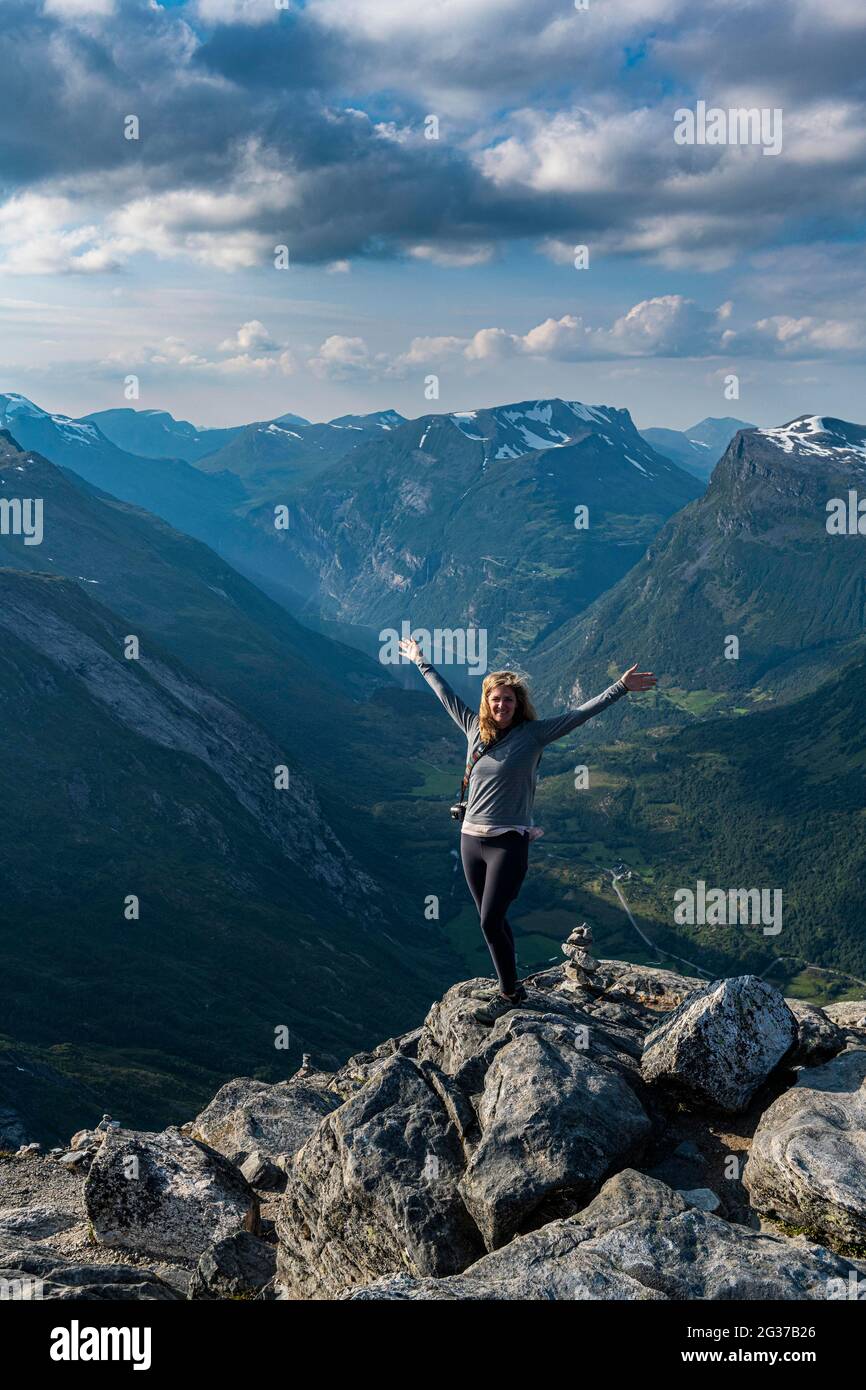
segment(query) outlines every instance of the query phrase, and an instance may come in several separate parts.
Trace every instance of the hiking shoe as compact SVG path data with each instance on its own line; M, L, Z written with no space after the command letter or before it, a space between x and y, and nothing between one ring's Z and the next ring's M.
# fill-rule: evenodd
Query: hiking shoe
M483 1024L492 1024L500 1017L509 1011L517 1007L528 998L527 992L522 985L518 985L517 989L513 995L503 996L500 992L496 991L493 997L486 1006L473 1011L472 1017L477 1021Z

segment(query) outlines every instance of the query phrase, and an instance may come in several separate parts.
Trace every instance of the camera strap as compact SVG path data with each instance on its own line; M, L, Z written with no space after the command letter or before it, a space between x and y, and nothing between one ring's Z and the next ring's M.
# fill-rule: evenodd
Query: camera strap
M479 759L487 750L488 745L482 742L467 763L459 794L459 802L464 803L471 773L475 764Z

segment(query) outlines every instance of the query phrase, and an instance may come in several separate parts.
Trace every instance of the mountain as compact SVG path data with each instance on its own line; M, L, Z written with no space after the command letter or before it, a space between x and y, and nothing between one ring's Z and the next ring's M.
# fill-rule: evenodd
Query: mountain
M399 870L400 841L382 834L373 810L383 791L411 785L416 775L399 716L374 693L385 673L355 653L307 631L206 547L17 446L8 434L0 437L0 494L7 499L42 498L45 538L29 546L21 535L0 534L0 692L6 751L0 775L5 832L0 839L0 873L4 881L0 965L8 988L0 1032L23 1049L63 1045L75 1054L66 1071L142 1117L165 1118L168 1097L197 1091L241 1066L250 1074L278 1076L287 1059L274 1051L274 1027L289 1026L293 1058L311 1046L337 1055L408 1018L452 972L448 950L423 919L412 885ZM141 924L124 920L126 895L141 898ZM123 656L130 634L140 641L140 659ZM278 766L290 770L287 790L273 787Z
M649 448L636 430L627 411L553 400L522 402L489 410L420 417L361 443L347 456L294 493L280 540L296 568L306 570L310 594L318 593L321 615L369 629L372 651L378 629L409 619L416 625L451 629L472 624L487 629L491 660L517 660L539 639L611 586L634 564L665 519L700 493L696 480ZM271 503L250 510L250 518L270 533L274 528ZM588 507L589 526L575 529L577 506Z
M316 478L321 472L368 440L403 423L403 417L390 410L363 416L344 416L326 423L312 424L291 416L249 425L238 431L226 445L200 462L201 469L209 474L227 471L242 481L251 498L260 499L262 495L282 501L301 484Z
M688 719L707 710L734 711L770 700L786 700L818 686L854 655L864 639L864 565L859 536L829 534L828 505L833 498L847 500L849 489L866 489L866 427L830 418L802 416L780 428L739 431L717 466L705 493L667 521L634 569L584 613L562 627L537 655L544 672L542 689L561 698L590 690L630 658L653 668L660 678L657 694L628 711L625 722ZM725 656L729 637L738 638L739 656ZM608 722L618 726L623 714L617 709Z
M93 412L81 417L77 423L94 425L112 443L126 452L149 458L179 458L191 464L224 446L238 431L240 427L219 429L198 428L186 421L174 419L169 412L158 410L138 410L131 408L120 408Z
M642 436L655 449L701 479L708 479L713 469L738 430L757 428L749 423L731 417L717 418L707 417L692 428L682 432L668 429L654 428L641 431Z
M593 923L599 948L604 954L647 963L685 963L714 975L752 972L775 979L788 992L818 1003L866 993L866 940L862 927L866 909L866 855L861 812L866 764L866 727L858 715L866 673L866 653L861 653L812 692L774 708L760 706L735 718L710 716L679 729L634 730L614 725L612 709L579 730L569 743L548 749L536 805L536 822L547 828L530 893L522 892L520 909L510 916L519 950L532 928L555 938L553 926L565 906ZM674 920L675 893L699 880L711 887L761 887L782 893L782 931L764 936L759 926L678 925ZM611 869L620 864L631 874L621 885L638 930L629 920L611 882ZM588 765L588 786L575 792L575 762ZM630 696L629 703L651 698Z
M299 609L311 579L301 567L295 567L274 532L272 514L270 526L251 526L243 514L249 505L249 492L242 479L219 467L208 467L207 472L178 458L145 458L130 454L112 444L96 424L46 412L19 395L0 396L0 429L6 428L19 443L72 470L88 482L122 500L141 507L211 547L290 608ZM334 436L343 441L342 431Z
M8 430L25 449L37 451L55 463L70 468L92 484L160 515L186 532L215 540L227 529L232 510L245 497L241 484L229 475L207 479L199 470L179 458L142 458L126 452L111 442L96 424L46 412L18 394L0 395L0 429Z

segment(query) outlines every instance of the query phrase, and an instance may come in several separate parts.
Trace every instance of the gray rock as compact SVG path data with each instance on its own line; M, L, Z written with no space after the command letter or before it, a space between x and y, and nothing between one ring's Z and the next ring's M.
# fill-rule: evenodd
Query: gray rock
M715 1212L721 1205L721 1200L717 1194L708 1188L699 1188L695 1189L676 1189L689 1206L695 1207L708 1212Z
M227 1237L208 1248L202 1255L190 1282L188 1296L191 1300L214 1300L230 1298L252 1298L273 1280L276 1264L276 1248L246 1231L241 1231Z
M674 1150L674 1155L683 1158L690 1160L702 1161L703 1156L697 1145L691 1141L682 1141Z
M94 1130L84 1129L77 1132L72 1137L69 1144L70 1150L89 1149L93 1149L99 1146L102 1141L103 1135Z
M646 1038L641 1068L644 1078L689 1105L715 1109L729 1114L746 1109L759 1088L793 1047L797 1034L796 1022L779 991L753 975L717 981L692 995L663 1020Z
M833 1022L843 1028L866 1028L866 999L833 1002L823 1006L823 1012Z
M656 1180L628 1168L609 1179L594 1200L580 1214L548 1224L483 1257L460 1274L438 1279L413 1277L404 1273L378 1280L361 1289L346 1289L340 1297L356 1300L691 1300L808 1301L840 1296L837 1291L858 1270L854 1264L800 1238L794 1239L749 1230L687 1204L681 1195Z
M486 1027L474 1020L476 980L455 985L429 1012L413 1058L398 1050L377 1059L355 1095L323 1122L295 1158L278 1218L278 1282L291 1298L330 1297L347 1284L367 1282L387 1272L407 1271L417 1276L457 1273L486 1248L497 1246L519 1230L580 1207L615 1164L632 1159L651 1129L638 1093L645 1091L638 1064L644 1027L618 1005L608 1006L612 1017L595 1018L569 993L530 988L528 1002Z
M0 1246L0 1279L7 1289L7 1297L31 1300L58 1299L77 1301L182 1301L184 1296L149 1270L122 1264L99 1265L76 1263L42 1247L17 1246L4 1241Z
M458 1187L488 1249L494 1249L512 1236L541 1207L548 1217L572 1211L590 1197L614 1164L622 1164L638 1155L652 1127L639 1099L622 1077L575 1046L574 1028L554 1014L532 1019L512 1020L507 1038L487 1069L477 1107L481 1136Z
M241 1229L258 1231L258 1198L237 1168L216 1151L171 1129L158 1133L123 1131L108 1133L91 1167L84 1188L84 1202L98 1242L171 1261L196 1260L210 1244Z
M762 1115L742 1177L754 1208L804 1231L835 1249L850 1244L861 1249L866 1243L866 1048L852 1047L823 1065L801 1072L795 1085L776 1099Z
M31 1240L41 1240L68 1229L76 1224L77 1218L75 1214L45 1205L33 1205L28 1206L0 1208L0 1240L19 1240L23 1238Z
M280 1190L285 1187L286 1175L286 1170L285 1166L272 1161L257 1151L250 1154L240 1167L240 1171L253 1188L265 1190ZM285 1155L278 1156L285 1159Z
M326 1118L297 1155L276 1222L279 1239L278 1277L289 1298L326 1298L350 1282L364 1283L385 1272L406 1268L417 1274L448 1274L466 1266L484 1249L456 1186L465 1166L464 1144L440 1093L448 1084L440 1075L438 1087L431 1083L431 1066L424 1069L411 1059L395 1052L357 1094Z
M184 1127L184 1132L215 1149L237 1164L242 1164L251 1153L258 1152L273 1161L280 1153L295 1153L315 1129L321 1120L341 1103L340 1095L326 1089L330 1076L319 1074L319 1082L315 1077L272 1084L248 1078L238 1078L225 1084L196 1119Z
M794 1050L786 1060L786 1064L793 1067L802 1065L808 1067L819 1065L836 1055L846 1046L846 1033L822 1009L800 1000L785 999L797 1022L797 1040Z
M335 1072L330 1080L330 1089L338 1094L340 1100L348 1100L369 1080L379 1072L386 1061L397 1054L413 1058L417 1056L418 1043L423 1033L423 1028L418 1028L409 1033L386 1040L370 1051L355 1054Z
M86 1171L92 1162L94 1151L85 1149L81 1149L64 1153L56 1160L60 1165L71 1171Z

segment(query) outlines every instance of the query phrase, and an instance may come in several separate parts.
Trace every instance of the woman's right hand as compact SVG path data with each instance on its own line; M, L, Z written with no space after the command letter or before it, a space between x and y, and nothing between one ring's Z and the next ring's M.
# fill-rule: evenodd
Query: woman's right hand
M408 659L413 662L417 662L422 656L421 650L417 642L413 639L400 639L398 644L401 652Z

